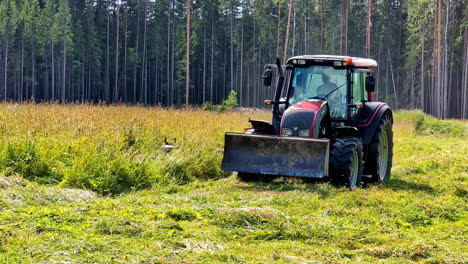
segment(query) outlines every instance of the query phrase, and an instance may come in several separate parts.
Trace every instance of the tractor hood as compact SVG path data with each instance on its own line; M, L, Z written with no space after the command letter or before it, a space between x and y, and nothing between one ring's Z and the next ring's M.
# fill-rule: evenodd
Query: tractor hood
M295 103L285 110L282 117L280 128L280 135L282 136L305 137L318 138L320 130L320 122L325 117L328 112L328 105L327 101L315 99L308 99Z

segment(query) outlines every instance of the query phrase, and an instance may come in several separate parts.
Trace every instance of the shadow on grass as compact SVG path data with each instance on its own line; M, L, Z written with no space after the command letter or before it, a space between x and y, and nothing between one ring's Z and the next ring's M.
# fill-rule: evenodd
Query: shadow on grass
M330 182L326 179L298 178L282 177L274 179L263 179L256 181L248 181L249 185L244 186L240 186L241 189L253 191L279 191L283 192L294 191L302 191L319 194L322 197L327 197L337 192L342 188L338 188L330 184L323 184ZM390 179L381 187L395 191L404 190L402 191L423 192L434 195L437 195L439 192L428 184L411 182L399 179ZM363 188L370 186L364 183Z
M425 192L431 194L436 194L439 192L438 191L429 185L421 183L417 183L405 181L400 179L390 179L389 181L385 183L385 187L390 189L393 190L401 190L419 192Z
M239 188L250 191L274 191L278 192L301 191L312 193L316 193L323 197L328 197L338 189L330 184L323 184L329 181L322 179L305 178L283 177L278 177L276 178L272 178L260 179L256 181L240 181L249 183L249 185L244 186L240 186Z

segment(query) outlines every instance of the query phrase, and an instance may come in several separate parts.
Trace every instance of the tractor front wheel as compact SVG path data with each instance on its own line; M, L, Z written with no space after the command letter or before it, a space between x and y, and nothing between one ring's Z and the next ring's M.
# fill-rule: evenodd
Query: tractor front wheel
M329 168L331 181L336 186L346 185L350 190L360 186L362 173L362 165L363 149L361 139L356 137L349 137L345 138L337 138L332 146L330 157L330 164Z
M393 141L392 120L390 116L386 115L381 119L378 127L375 133L367 155L367 159L365 171L365 174L368 174L372 176L370 182L382 183L390 178L392 164L393 150Z

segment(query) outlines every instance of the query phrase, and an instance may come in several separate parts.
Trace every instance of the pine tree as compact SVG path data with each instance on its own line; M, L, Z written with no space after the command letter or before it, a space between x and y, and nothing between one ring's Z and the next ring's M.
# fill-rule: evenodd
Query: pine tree
M73 49L71 25L71 11L67 0L60 0L58 6L57 12L54 17L54 27L55 35L61 46L62 55L61 84L61 99L64 103L67 99L67 73L67 56Z

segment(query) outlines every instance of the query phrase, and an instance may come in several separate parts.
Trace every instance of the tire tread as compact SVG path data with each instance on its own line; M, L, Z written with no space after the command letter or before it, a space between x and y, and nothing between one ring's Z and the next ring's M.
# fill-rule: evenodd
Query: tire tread
M378 166L378 157L379 151L378 147L380 142L380 136L385 129L388 136L389 147L388 145L389 151L387 169L386 174L383 181L389 180L391 175L390 173L392 165L393 153L393 139L392 120L390 115L384 115L380 120L377 128L372 139L367 156L367 160L365 164L365 168L364 173L373 176L366 181L373 183L380 183L382 182L378 174L379 169Z
M348 137L344 138L339 138L335 139L332 148L330 156L330 172L331 180L332 184L339 186L344 185L351 186L351 183L349 181L349 176L351 172L352 160L353 154L356 149L358 152L358 156L360 159L358 178L356 183L356 187L359 187L361 178L362 170L362 143L360 138L354 137Z

